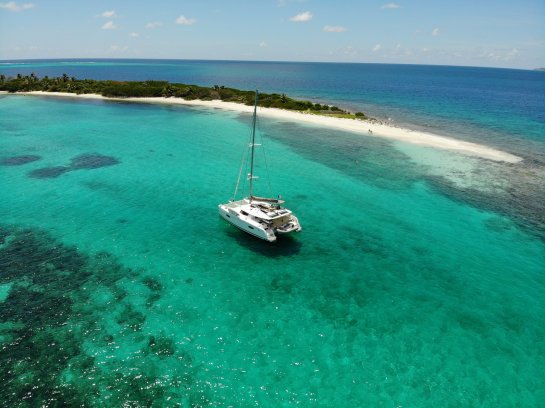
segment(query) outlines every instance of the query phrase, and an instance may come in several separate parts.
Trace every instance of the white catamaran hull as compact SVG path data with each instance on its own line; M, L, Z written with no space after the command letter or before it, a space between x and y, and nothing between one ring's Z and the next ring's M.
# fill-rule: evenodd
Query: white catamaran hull
M251 219L251 216L246 216L229 209L226 204L218 205L220 216L228 222L241 230L258 238L271 242L276 241L276 237L271 228L262 226L261 224Z

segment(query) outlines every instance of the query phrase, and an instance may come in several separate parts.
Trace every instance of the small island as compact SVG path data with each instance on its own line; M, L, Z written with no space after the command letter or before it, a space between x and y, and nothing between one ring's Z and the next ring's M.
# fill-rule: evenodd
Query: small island
M39 78L33 74L26 76L20 74L10 78L0 75L0 93L9 93L27 96L67 97L140 103L194 106L248 113L252 114L255 92L235 89L217 85L207 87L154 80L140 81L125 81L78 79L65 74L60 77L50 78L46 76ZM360 112L352 113L334 106L293 99L283 94L272 94L260 93L259 106L261 115L282 120L308 124L315 126L363 134L367 136L388 138L397 141L453 151L490 160L517 163L523 159L510 153L487 146L430 133L400 127L367 116Z
M141 81L124 81L84 79L80 80L65 74L61 77L50 78L46 76L40 78L33 74L24 76L19 73L16 77L8 78L0 74L0 91L13 93L20 92L47 92L52 93L95 94L111 98L182 98L189 101L194 100L210 101L215 100L250 105L254 104L255 91L245 91L218 85L207 87L153 80ZM273 94L260 93L259 103L260 107L281 109L349 119L356 119L373 120L361 112L352 113L334 106L293 99L283 94L271 93Z

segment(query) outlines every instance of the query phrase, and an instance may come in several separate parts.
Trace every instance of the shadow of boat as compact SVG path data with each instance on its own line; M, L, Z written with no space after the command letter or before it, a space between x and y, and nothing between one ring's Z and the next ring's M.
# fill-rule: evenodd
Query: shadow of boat
M262 240L252 236L229 225L225 225L226 233L230 239L235 240L239 245L256 253L272 258L291 256L297 255L300 251L302 247L302 243L296 239L293 235L280 235L275 242L270 242Z

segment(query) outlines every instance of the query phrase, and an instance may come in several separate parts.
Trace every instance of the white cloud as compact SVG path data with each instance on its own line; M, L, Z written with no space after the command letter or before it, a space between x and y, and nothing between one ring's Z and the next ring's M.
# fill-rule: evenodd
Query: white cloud
M192 18L186 18L183 14L176 19L176 24L185 25L193 25L195 22L196 24L196 19Z
M161 22L149 22L151 23L147 23L145 27L148 29L154 29L159 27L163 25L162 24Z
M506 58L508 60L509 60L515 57L519 54L519 50L517 48L513 48L512 50L507 53Z
M437 36L441 33L440 32L439 28L434 28L432 31L432 36Z
M20 5L13 1L11 1L7 3L0 3L0 8L15 12L17 12L33 8L34 4L30 3L26 3Z
M311 12L306 11L298 14L290 18L290 21L295 22L306 22L311 20L313 16Z
M341 26L332 26L326 25L325 27L324 25L323 31L328 32L345 32L346 30L346 28Z
M345 47L343 51L344 55L351 58L356 58L358 54L358 50L357 50L351 45L349 45Z
M109 18L115 18L116 16L116 14L114 10L109 10L111 11L104 11L101 15L102 17Z
M381 44L377 44L373 47L372 51L374 52L378 52L382 47Z
M123 52L128 50L128 48L127 46L111 45L109 49L110 52Z
M131 37L135 37L133 38L139 37L139 33L133 32L129 33L130 38Z
M509 49L503 49L483 50L476 56L479 58L483 58L491 60L495 62L507 62L511 61L516 58L520 51L516 48L508 50Z
M268 44L266 42L262 41L261 43L260 41L259 47L264 48L268 46Z
M387 55L389 57L399 57L404 55L405 53L404 49L402 48L401 44L398 44L394 47L389 49L385 49L384 51L386 56Z
M101 29L106 30L113 30L117 28L113 22L114 21L107 21L101 28Z
M400 5L395 3L389 3L384 5L380 8L385 9L396 9L400 8Z

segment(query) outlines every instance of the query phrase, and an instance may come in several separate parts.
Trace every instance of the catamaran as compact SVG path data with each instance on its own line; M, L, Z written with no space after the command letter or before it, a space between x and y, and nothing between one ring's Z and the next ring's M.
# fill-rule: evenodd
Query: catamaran
M250 167L247 179L249 182L249 196L236 201L236 199L240 184L242 171L247 163L247 155L244 156L240 170L238 179L233 198L227 203L218 205L220 216L228 222L243 231L256 237L273 243L277 238L277 234L287 234L294 231L298 232L302 230L298 218L288 209L283 207L284 201L279 198L258 197L253 194L254 184L254 180L258 178L254 173L254 166L255 148L261 145L255 143L258 99L259 95L256 90L253 115L251 140L248 146L250 153Z

